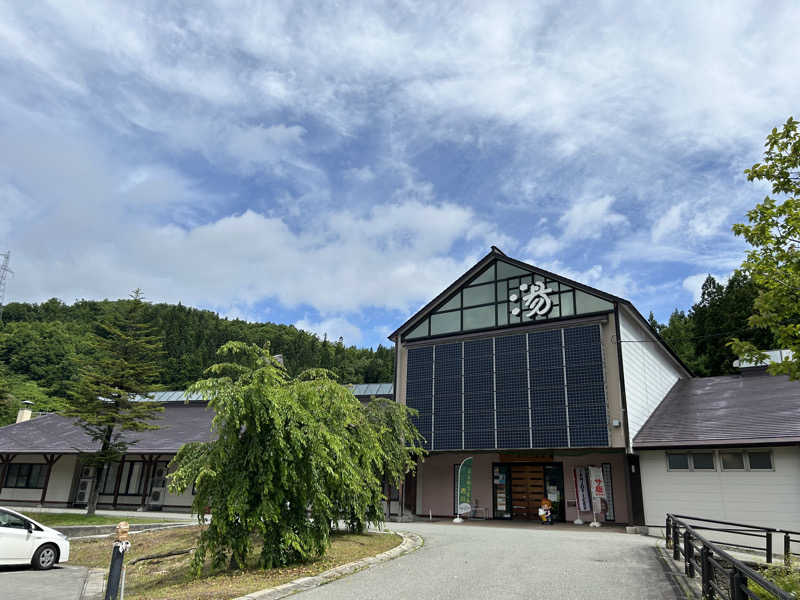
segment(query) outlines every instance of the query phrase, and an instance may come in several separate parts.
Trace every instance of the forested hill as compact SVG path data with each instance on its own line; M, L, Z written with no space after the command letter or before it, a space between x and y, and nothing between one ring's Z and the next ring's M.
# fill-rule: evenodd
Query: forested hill
M220 345L233 339L263 345L269 341L272 354L283 354L287 371L294 375L307 368L321 367L333 370L343 383L371 383L393 381L393 348L380 346L375 350L345 346L341 341L332 342L291 326L271 323L252 323L240 320L223 318L213 312L169 304L147 304L146 309L147 319L156 331L163 334L164 354L160 360L162 385L168 389L182 389L202 376L204 369L214 362L215 354ZM65 395L70 382L75 380L82 364L91 359L90 333L95 323L124 300L110 301L79 301L69 306L55 298L41 304L11 303L4 307L3 323L0 327L0 400L13 396L15 405L26 398L36 403L36 410L45 410ZM6 413L14 409L6 403Z

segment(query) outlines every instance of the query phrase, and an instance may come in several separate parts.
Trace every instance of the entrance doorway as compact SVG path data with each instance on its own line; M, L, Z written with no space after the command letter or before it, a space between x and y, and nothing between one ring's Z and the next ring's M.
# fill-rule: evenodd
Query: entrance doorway
M493 482L494 518L501 519L538 520L538 510L543 499L548 498L553 504L553 519L559 521L564 520L564 510L563 471L561 463L529 463L515 462L493 464Z

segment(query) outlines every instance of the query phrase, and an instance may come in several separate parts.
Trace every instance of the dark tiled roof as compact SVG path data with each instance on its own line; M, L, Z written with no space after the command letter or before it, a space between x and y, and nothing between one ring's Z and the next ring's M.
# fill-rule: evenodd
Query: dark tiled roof
M684 379L678 381L634 438L633 446L638 449L653 447L685 447L689 446L788 443L800 441L800 381L790 381L786 376L770 376L765 373L749 376L739 375Z
M0 428L0 453L76 453L80 451L89 452L96 449L89 437L72 420L57 414L50 414ZM159 429L136 432L125 432L124 439L137 441L128 450L132 453L174 453L185 443L195 441L208 441L215 438L211 431L212 411L206 408L205 403L172 403L165 405L164 410L153 423L159 426Z

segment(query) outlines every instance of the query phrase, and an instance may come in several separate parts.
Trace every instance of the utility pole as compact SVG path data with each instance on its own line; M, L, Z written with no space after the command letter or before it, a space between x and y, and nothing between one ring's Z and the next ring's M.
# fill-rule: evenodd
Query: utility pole
M5 292L8 275L13 272L9 267L10 255L10 251L6 251L5 253L0 253L0 258L2 258L2 264L0 264L0 324L2 324L2 316L5 303Z

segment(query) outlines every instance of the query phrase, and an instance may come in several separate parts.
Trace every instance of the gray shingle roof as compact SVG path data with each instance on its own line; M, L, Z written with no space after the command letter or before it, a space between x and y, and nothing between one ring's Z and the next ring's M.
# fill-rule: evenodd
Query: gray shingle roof
M634 438L633 446L637 449L664 447L790 443L800 441L800 381L790 381L786 376L771 376L765 373L751 376L739 375L684 379L678 381Z
M72 420L57 414L50 414L0 428L0 453L59 453L68 454L80 452L90 452L96 449L88 436ZM203 403L194 403L188 404L173 402L165 405L164 410L154 422L160 429L126 433L122 438L138 441L128 449L132 453L174 453L185 443L195 441L209 441L216 437L211 431L211 421L214 413Z

